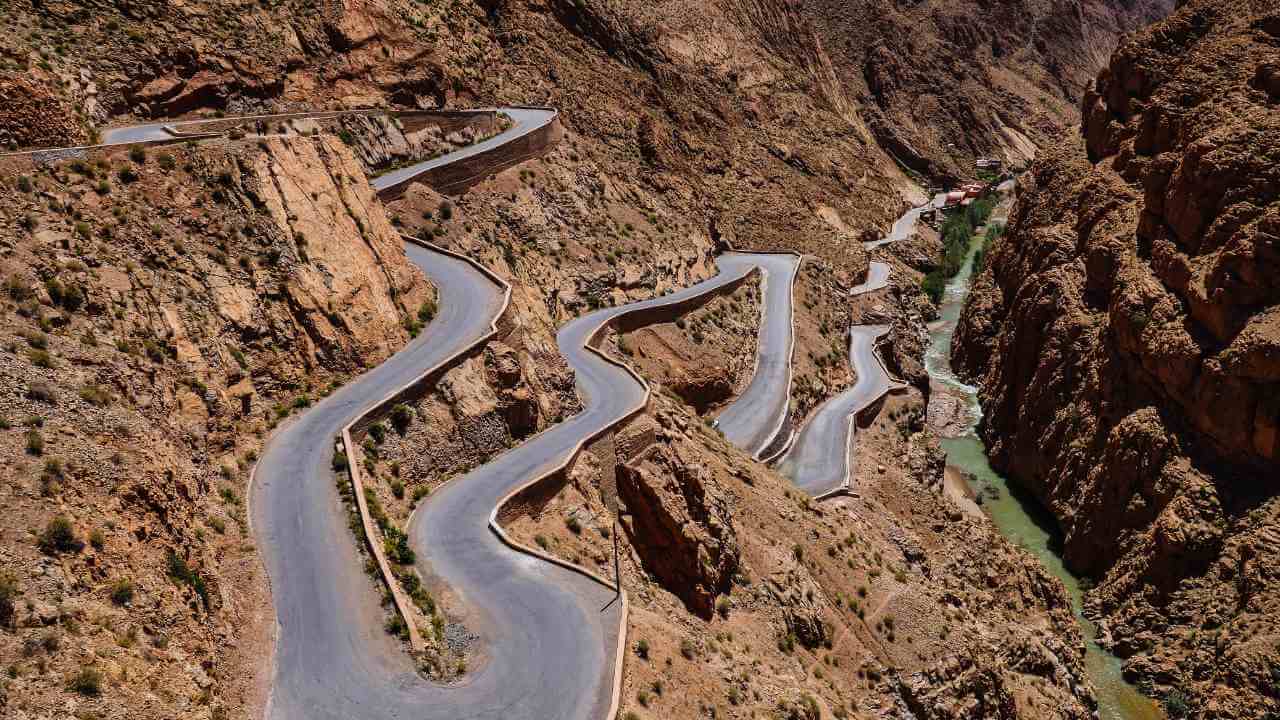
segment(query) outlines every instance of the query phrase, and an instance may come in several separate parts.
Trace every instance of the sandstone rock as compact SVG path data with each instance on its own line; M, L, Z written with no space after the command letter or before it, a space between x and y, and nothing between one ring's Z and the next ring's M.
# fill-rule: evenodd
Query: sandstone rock
M787 632L806 648L820 648L832 639L830 627L819 604L821 590L807 577L797 583L791 575L792 580L771 578L767 582L768 591L781 607Z
M1010 475L1048 507L1062 527L1067 564L1102 581L1089 595L1090 606L1106 621L1112 645L1125 654L1150 653L1131 665L1141 677L1175 686L1217 718L1256 717L1272 706L1267 682L1254 682L1255 663L1280 662L1274 647L1241 666L1208 658L1255 652L1245 618L1280 608L1280 585L1251 573L1257 542L1266 543L1280 510L1272 477L1280 470L1275 428L1280 424L1280 314L1280 261L1276 241L1280 125L1271 91L1276 49L1250 28L1270 22L1265 2L1191 0L1164 22L1122 43L1085 102L1085 158L1071 142L1044 153L1025 182L1004 240L998 241L964 311L953 344L953 364L979 384L984 408L981 430L996 468ZM1177 639L1222 624L1215 641Z
M49 88L38 83L34 76L24 77L11 75L7 72L0 72L0 147L20 148L82 145L87 138L84 131L75 120L75 114L62 98Z
M617 467L618 494L627 507L623 523L645 567L668 590L682 599L691 611L705 617L712 616L716 595L727 591L738 565L739 553L733 520L727 503L705 469L684 459L677 448L670 445L653 445L637 459Z

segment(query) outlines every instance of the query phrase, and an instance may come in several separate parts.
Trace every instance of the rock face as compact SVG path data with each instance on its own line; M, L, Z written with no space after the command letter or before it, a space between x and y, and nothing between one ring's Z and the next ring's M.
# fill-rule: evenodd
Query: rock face
M971 3L940 0L889 3L879 0L803 0L804 14L812 20L835 69L877 141L905 165L931 178L971 176L975 157L994 156L1018 166L1030 160L1036 148L1076 122L1078 104L1094 72L1102 65L1122 34L1164 16L1173 8L1174 0L1085 0L1071 3L1016 0Z
M404 332L400 324L407 307L416 309L427 294L420 272L404 259L403 243L364 178L362 167L336 137L325 136L309 141L268 141L267 152L257 155L245 185L264 206L278 233L312 261L299 266L284 285L289 306L306 332L307 346L330 362L345 362L349 342L357 345L357 357L389 355Z
M1 663L16 670L0 692L0 717L40 717L69 702L65 679L89 666L103 674L99 697L79 699L79 714L118 715L130 678L147 677L172 698L143 701L130 710L139 718L182 717L189 698L208 693L210 714L239 717L252 695L253 669L269 652L269 591L250 539L244 487L263 441L282 419L320 398L346 376L382 361L409 338L402 320L432 290L409 259L349 148L332 136L190 148L176 145L130 156L128 150L14 173L27 181L0 186L3 291L0 323L7 341L0 353L0 444L0 598L15 603L17 628L0 630ZM58 517L71 537L61 545L34 541Z
M1004 240L997 243L965 311L952 349L955 365L980 383L985 412L982 429L995 465L1029 489L1055 514L1065 534L1065 558L1074 569L1102 579L1089 599L1133 673L1182 693L1208 717L1255 717L1275 708L1270 671L1279 659L1274 644L1280 588L1270 570L1278 545L1280 454L1280 118L1272 81L1280 54L1280 12L1272 2L1185 2L1171 18L1127 40L1084 100L1084 143L1066 142L1036 164L1025 184Z
M633 545L648 571L657 577L663 586L682 599L690 610L703 617L712 616L716 596L728 589L739 562L739 551L732 516L722 489L715 485L706 470L690 458L683 457L676 445L654 444L629 463L617 466L618 497L625 503L628 513L623 519Z
M71 146L83 144L86 139L84 131L75 120L75 114L67 103L43 86L23 77L0 72L0 148Z

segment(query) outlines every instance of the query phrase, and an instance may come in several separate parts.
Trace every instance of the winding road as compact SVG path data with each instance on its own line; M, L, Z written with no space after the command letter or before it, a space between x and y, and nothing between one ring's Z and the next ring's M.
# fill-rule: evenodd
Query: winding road
M481 635L486 661L458 685L444 686L421 679L399 643L380 628L375 588L362 576L362 561L347 537L343 508L331 481L332 438L348 423L391 392L485 336L503 295L495 283L464 261L411 244L407 254L441 290L440 315L406 348L325 400L272 438L258 463L254 491L254 523L272 583L279 625L269 716L273 718L410 718L601 719L614 708L618 648L624 635L624 601L613 588L581 572L534 557L508 545L490 524L495 510L509 494L567 464L583 443L645 406L648 388L638 376L589 347L604 325L625 314L670 305L713 292L757 269L765 276L765 319L756 378L741 399L728 409L728 429L752 445L766 445L785 417L790 375L792 282L799 258L791 255L728 253L718 257L720 275L663 297L594 312L566 324L557 335L559 348L574 371L584 410L438 490L423 502L406 529L424 579L449 587L467 607L469 629ZM504 109L515 122L506 132L487 141L374 180L378 190L406 181L422 172L497 147L552 120L551 110Z
M791 444L777 462L778 470L798 487L816 499L822 499L849 491L853 469L853 452L857 415L894 389L903 385L889 376L875 349L875 342L891 329L881 325L863 325L849 328L850 359L855 378L854 385L821 405L802 426ZM909 237L924 210L934 206L944 194L925 205L909 210L897 220L887 238L863 244L869 250ZM866 281L849 290L850 298L888 287L892 267L885 263L873 261L869 265Z
M748 386L736 400L722 411L715 421L727 440L757 458L772 445L783 428L789 409L793 346L792 306L794 279L800 264L801 256L785 253L725 253L716 258L722 273L741 272L755 266L760 269L762 280L762 315L758 337L755 370Z
M890 330L887 326L870 325L850 327L850 358L856 378L854 386L823 403L799 432L794 443L779 461L779 470L799 488L818 500L848 488L852 471L852 439L856 417L860 412L873 404L895 386L875 354L875 342Z
M332 439L347 424L391 393L484 337L501 308L502 289L464 260L410 244L406 253L440 289L440 314L404 349L325 400L272 438L258 463L254 491L255 524L271 580L279 625L269 718L423 718L598 719L607 716L614 701L614 672L623 619L623 604L614 589L577 571L535 558L508 546L490 527L491 514L509 493L565 464L584 439L613 423L644 398L645 387L589 350L572 334L560 343L576 373L588 409L440 489L421 504L407 529L423 577L449 587L467 607L469 628L481 635L486 661L457 685L443 686L421 679L399 642L381 629L377 593L361 572L363 564L348 534L343 509L331 480ZM497 147L552 121L555 111L511 108L512 127L490 140L374 180L379 190L436 167ZM560 334L589 328L590 318L605 321L604 311L573 322Z
M668 295L591 313L567 323L556 335L559 348L574 371L584 410L437 490L422 502L406 528L422 575L432 587L446 586L466 610L468 629L480 635L484 659L457 684L439 685L419 676L402 643L381 628L380 589L366 577L330 468L335 439L347 426L389 396L484 339L504 307L504 289L472 263L445 252L409 242L405 253L440 290L439 313L420 335L395 354L282 426L266 445L254 470L250 494L252 527L270 579L278 624L267 717L285 719L412 718L424 720L609 720L616 711L626 608L625 594L581 569L543 559L510 544L494 521L497 509L512 493L566 465L583 444L644 407L650 390L638 374L592 347L604 328L624 315L682 303L719 290L756 270L762 274L763 306L755 372L747 389L716 420L727 439L757 456L773 443L785 424L789 404L792 351L792 292L801 257L791 254L729 252L717 257L720 274ZM498 148L554 122L557 111L544 108L502 108L513 122L507 130L473 146L375 178L371 183L379 192L406 182L427 171ZM152 123L104 131L104 145L173 141L172 123ZM825 433L808 427L788 457L808 458L808 437ZM246 121L332 115L311 113L242 118ZM856 331L850 346L856 365L863 356ZM830 409L836 421L851 414L841 406ZM859 378L872 377L858 365Z
M868 250L872 250L881 246L900 241L909 237L923 212L932 208L941 207L946 198L946 193L941 193L934 196L929 202L909 210L896 220L888 235L880 240L864 243L864 247Z

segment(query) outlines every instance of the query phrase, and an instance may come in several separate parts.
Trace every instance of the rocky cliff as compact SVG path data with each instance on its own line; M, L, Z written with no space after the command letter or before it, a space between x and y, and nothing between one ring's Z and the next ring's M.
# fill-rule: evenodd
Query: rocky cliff
M807 251L797 293L796 406L811 407L849 382L840 335L850 316L844 294L868 269L864 245L918 196L896 163L953 176L1002 140L945 149L971 128L998 135L1060 90L1028 90L1007 118L968 122L972 109L1006 99L977 92L1001 72L965 76L963 99L907 120L908 101L967 56L992 57L966 23L1010 24L1020 8L966 1L945 9L876 1L861 14L887 23L864 37L913 37L883 52L869 38L847 58L835 8L776 0L441 0L312 0L84 3L13 0L0 20L0 141L18 146L87 142L106 122L317 108L545 103L561 108L565 140L541 157L486 179L456 198L416 185L382 211L361 175L459 143L361 123L313 126L319 136L153 150L141 157L67 158L46 169L3 167L4 277L12 276L3 366L13 379L0 394L5 457L15 457L0 527L0 620L18 627L0 634L0 659L14 668L0 690L17 717L63 713L168 717L255 717L272 612L243 522L246 475L264 435L345 376L385 357L431 317L430 290L403 260L393 226L470 255L513 282L512 302L495 343L450 371L412 407L413 426L365 455L373 493L398 523L431 488L576 411L572 377L555 350L555 328L590 309L654 296L713 274L713 253L731 246ZM1092 702L1064 592L988 526L961 518L938 495L939 454L913 421L923 406L918 393L878 418L881 445L858 466L875 497L828 510L799 496L774 472L756 469L671 395L655 401L653 448L633 456L602 437L511 528L527 541L605 572L620 541L625 585L636 590L635 635L654 646L628 663L627 712L701 718L737 706L816 718L821 703L833 714L952 716L978 705L1011 717L1085 717ZM897 318L906 340L890 354L905 376L921 382L921 303L912 275L905 275L879 319ZM1121 22L1091 8L1083 23L1046 5L1034 17L1052 16L1027 67L1054 55L1072 61L1088 26L1113 34ZM748 314L702 323L714 348L740 354ZM612 519L617 497L650 521ZM461 603L440 592L446 612Z
M269 599L247 524L244 489L266 433L353 374L386 358L409 338L404 322L433 292L402 247L350 150L334 136L197 148L175 147L65 161L48 167L8 163L0 196L0 279L0 456L0 607L0 657L9 673L0 685L0 716L16 718L46 717L54 706L87 717L226 717L256 698L271 628Z
M1123 34L1164 16L1173 8L1173 0L1083 0L1075 3L1050 0L1002 0L998 2L975 2L876 0L803 0L799 4L815 26L839 80L879 144L905 166L933 180L971 177L976 157L999 157L1013 166L1025 165L1042 145L1079 121L1079 104L1095 72L1102 67Z
M1276 621L1280 595L1275 566L1280 508L1274 479L1280 475L1280 190L1280 10L1263 0L1201 0L1184 3L1171 18L1131 37L1120 47L1083 101L1083 138L1066 141L1037 162L1026 179L1004 240L997 242L966 309L952 349L956 365L979 382L986 415L981 430L996 466L1032 492L1058 518L1068 564L1099 581L1088 600L1131 672L1204 717L1257 717L1275 709Z

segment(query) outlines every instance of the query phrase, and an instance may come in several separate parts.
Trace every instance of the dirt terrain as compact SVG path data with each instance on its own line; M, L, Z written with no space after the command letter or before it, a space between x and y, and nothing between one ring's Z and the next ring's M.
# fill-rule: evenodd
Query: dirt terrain
M1060 143L1032 167L1003 240L997 242L976 282L952 348L955 364L980 384L985 413L981 430L996 467L1030 490L1059 520L1068 565L1097 580L1087 600L1110 645L1127 660L1126 671L1166 698L1166 707L1193 717L1254 718L1276 712L1277 642L1276 525L1280 512L1273 481L1279 469L1280 325L1277 320L1280 219L1280 112L1280 16L1272 2L1183 2L1176 14L1123 42L1084 100L1084 136Z

